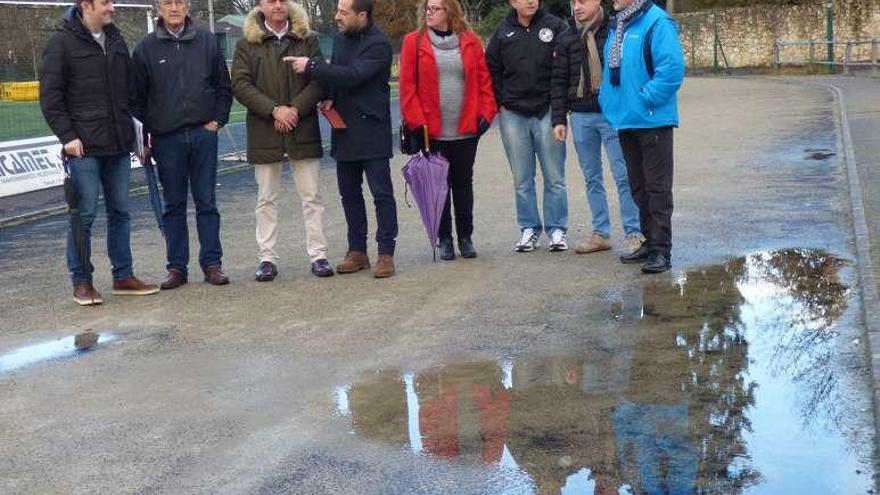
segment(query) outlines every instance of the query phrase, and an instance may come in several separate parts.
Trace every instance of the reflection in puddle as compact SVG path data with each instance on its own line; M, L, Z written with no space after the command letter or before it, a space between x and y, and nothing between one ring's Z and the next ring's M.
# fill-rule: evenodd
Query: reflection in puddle
M823 148L809 148L804 150L807 154L807 159L820 161L825 160L836 155L837 154L829 149Z
M0 355L0 373L11 372L44 361L55 361L70 358L83 353L92 351L96 347L113 341L117 337L111 334L99 334L88 332L84 332L77 335L43 343L23 347L4 354Z
M354 432L362 438L397 445L429 458L483 466L495 485L491 493L556 494L732 494L871 493L870 433L855 433L853 411L868 404L860 399L839 400L847 385L841 369L841 346L837 339L848 302L848 290L838 275L845 262L820 251L786 250L734 259L725 264L691 271L672 284L652 282L637 293L622 291L604 293L615 332L599 332L588 347L560 356L531 356L455 364L417 372L379 371L336 390L337 413L350 419Z

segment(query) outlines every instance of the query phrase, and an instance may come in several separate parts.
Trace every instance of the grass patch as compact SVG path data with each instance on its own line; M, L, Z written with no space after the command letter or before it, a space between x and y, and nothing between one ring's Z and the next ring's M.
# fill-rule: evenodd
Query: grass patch
M40 110L39 101L31 102L0 102L0 141L38 137L52 135L51 131L45 121Z
M39 102L0 102L0 141L4 141L47 136L51 136L52 132L46 123L40 109ZM240 103L234 100L230 114L230 122L244 122L246 113L245 109Z
M53 135L45 121L40 110L39 101L31 102L0 102L0 141L39 137ZM246 117L246 108L234 98L230 113L229 123L245 122ZM394 81L391 85L391 97L397 97L399 92L398 82Z
M246 119L246 114L247 110L238 100L234 99L230 110L229 123L233 123L244 122Z

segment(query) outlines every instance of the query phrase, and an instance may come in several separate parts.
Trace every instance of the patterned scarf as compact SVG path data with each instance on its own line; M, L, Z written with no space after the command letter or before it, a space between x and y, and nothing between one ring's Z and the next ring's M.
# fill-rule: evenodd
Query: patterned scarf
M582 24L582 39L585 44L585 58L580 75L576 94L577 98L583 98L585 94L585 86L586 68L589 67L590 81L590 94L594 95L597 94L601 85L602 71L601 60L595 38L595 34L604 21L604 10L600 7L592 18Z
M649 9L652 4L651 0L634 0L633 3L617 14L616 19L616 24L615 37L611 48L609 64L611 75L611 82L613 86L620 86L620 81L621 50L624 34L629 24L637 14L641 12L647 5Z

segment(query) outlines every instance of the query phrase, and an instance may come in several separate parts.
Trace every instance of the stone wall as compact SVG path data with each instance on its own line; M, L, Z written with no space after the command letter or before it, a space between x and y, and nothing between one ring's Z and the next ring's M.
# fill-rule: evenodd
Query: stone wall
M678 14L674 15L679 23L681 39L687 63L689 68L713 67L716 33L729 67L765 67L773 64L773 46L775 40L809 40L824 41L826 36L826 12L825 1L804 5L744 7ZM834 35L836 40L863 40L880 39L880 0L834 0ZM780 52L780 60L784 63L808 60L810 47L783 47ZM853 58L867 61L870 57L870 44L853 46ZM820 44L814 48L816 59L827 59L825 44ZM845 46L835 46L835 59L843 60ZM718 55L719 63L724 66L720 50Z

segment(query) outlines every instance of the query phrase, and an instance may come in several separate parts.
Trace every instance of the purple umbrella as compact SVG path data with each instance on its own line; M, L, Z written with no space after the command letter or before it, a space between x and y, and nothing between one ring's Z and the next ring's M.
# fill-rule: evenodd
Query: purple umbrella
M426 130L425 149L422 154L417 154L412 157L403 168L402 171L406 184L419 208L421 218L433 251L437 244L440 220L445 206L448 192L448 175L449 163L440 153L430 153ZM436 262L436 251L433 256Z

